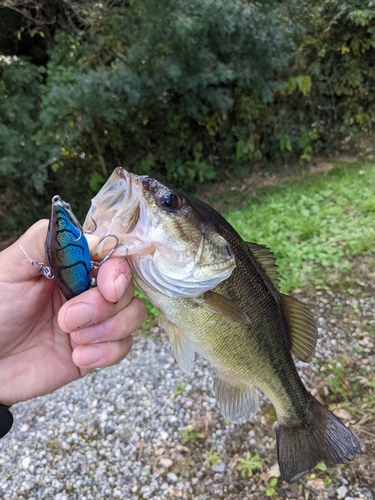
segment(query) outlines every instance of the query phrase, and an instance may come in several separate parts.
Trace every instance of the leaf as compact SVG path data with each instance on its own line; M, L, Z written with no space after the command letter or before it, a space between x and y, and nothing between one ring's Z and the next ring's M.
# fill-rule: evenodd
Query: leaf
M321 471L327 471L327 467L325 463L323 462L321 462L316 465L316 468Z

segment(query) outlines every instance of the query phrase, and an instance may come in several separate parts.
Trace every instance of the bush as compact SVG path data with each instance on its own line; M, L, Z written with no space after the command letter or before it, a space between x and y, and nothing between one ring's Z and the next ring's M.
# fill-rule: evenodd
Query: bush
M29 190L28 198L38 195L48 205L52 195L59 191L78 210L101 185L116 165L121 165L135 172L155 175L187 190L193 190L198 183L231 174L239 167L251 168L256 162L309 161L315 152L345 144L354 132L372 133L374 114L374 75L375 11L372 0L310 0L306 2L267 0L257 3L250 0L190 0L132 0L110 4L85 1L80 9L72 11L60 0L53 0L46 11L32 10L33 2L23 2L24 18L19 12L20 0L10 0L1 12L9 22L1 29L18 29L15 43L10 37L0 43L0 74L0 90L5 97L0 103L0 174L6 183L4 199L11 200L15 184L18 191ZM23 225L22 211L11 220ZM61 10L63 17L55 16Z
M317 132L320 151L326 147L343 147L350 139L352 135L357 133L368 134L373 132L375 113L375 69L374 65L375 45L375 2L371 0L327 0L321 1L311 0L298 9L298 18L303 21L304 34L296 40L299 48L295 61L295 72L307 75L311 80L311 90L302 100L301 107L304 117L310 121Z

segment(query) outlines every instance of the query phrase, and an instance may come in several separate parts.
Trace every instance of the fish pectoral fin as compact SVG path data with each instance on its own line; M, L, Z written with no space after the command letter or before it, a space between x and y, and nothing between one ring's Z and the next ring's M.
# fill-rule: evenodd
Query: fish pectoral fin
M195 298L195 302L200 306L211 311L222 315L236 322L251 325L251 321L248 315L235 303L229 299L220 294L211 291L207 291L201 296Z
M283 294L281 295L286 312L290 327L291 335L291 350L292 354L302 361L306 362L310 362L314 355L318 336L318 334L315 320L313 316L306 306L297 300Z
M262 245L250 242L245 242L248 248L254 256L261 267L268 277L275 288L275 289L279 291L279 284L278 271L276 263L276 259L274 255L270 249L264 245Z
M195 356L195 352L189 343L181 329L176 325L165 318L164 316L160 315L159 318L159 326L166 331L169 337L170 342L173 354L179 366L183 371L187 373L191 373Z
M217 370L215 374L214 389L217 403L224 417L231 422L236 423L244 423L247 419L251 419L259 409L259 404L258 395L255 387L250 384L246 384L230 377L225 371Z

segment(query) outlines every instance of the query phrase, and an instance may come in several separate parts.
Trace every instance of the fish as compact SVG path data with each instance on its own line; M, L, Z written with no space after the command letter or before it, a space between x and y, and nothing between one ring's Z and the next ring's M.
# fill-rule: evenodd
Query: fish
M86 238L71 210L69 204L65 202L57 195L52 198L50 218L45 245L47 260L50 272L50 277L55 279L55 283L65 298L68 300L82 293L88 289L90 285L91 275L91 258L89 246ZM47 276L46 269L43 265L41 271Z
M210 363L214 371L214 391L219 408L226 419L235 423L241 423L254 416L259 409L258 389L265 393L274 406L277 417L276 437L278 460L282 479L291 484L307 473L319 462L323 461L327 464L345 463L361 452L361 446L352 432L305 388L294 363L293 356L305 362L310 362L314 354L318 335L314 318L304 304L280 292L275 257L266 246L244 241L229 223L209 205L176 189L172 189L149 176L135 175L120 167L115 169L106 183L93 199L83 227L88 230L95 224L94 233L100 240L96 252L104 252L106 235L115 235L127 250L127 257L135 282L160 313L159 324L168 334L173 353L180 368L187 373L191 372L196 352Z

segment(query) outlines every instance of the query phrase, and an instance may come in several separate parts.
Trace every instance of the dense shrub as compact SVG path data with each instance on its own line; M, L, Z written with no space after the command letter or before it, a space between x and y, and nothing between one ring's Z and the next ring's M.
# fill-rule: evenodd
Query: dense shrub
M230 173L238 167L250 168L256 162L295 159L308 162L313 153L348 140L353 132L371 133L374 119L374 77L375 9L372 0L310 0L306 2L267 0L258 3L247 0L136 0L98 3L87 0L72 10L63 0L54 0L43 6L38 0L8 0L8 8L0 9L0 30L6 35L0 39L0 120L0 200L8 205L0 214L0 222L7 222L9 228L28 223L57 190L79 211L79 205L85 205L114 167L120 164L135 172L152 173L186 189L192 189L199 183ZM29 198L38 201L26 216L22 212L22 197L15 209L11 202L27 188Z
M314 111L315 119L319 120L322 128L340 130L348 134L351 126L366 132L373 130L375 114L375 1L371 0L325 0L314 7L315 2L310 2L311 15L306 17L306 35L300 42L299 66L312 77L312 91L309 97L310 108Z

